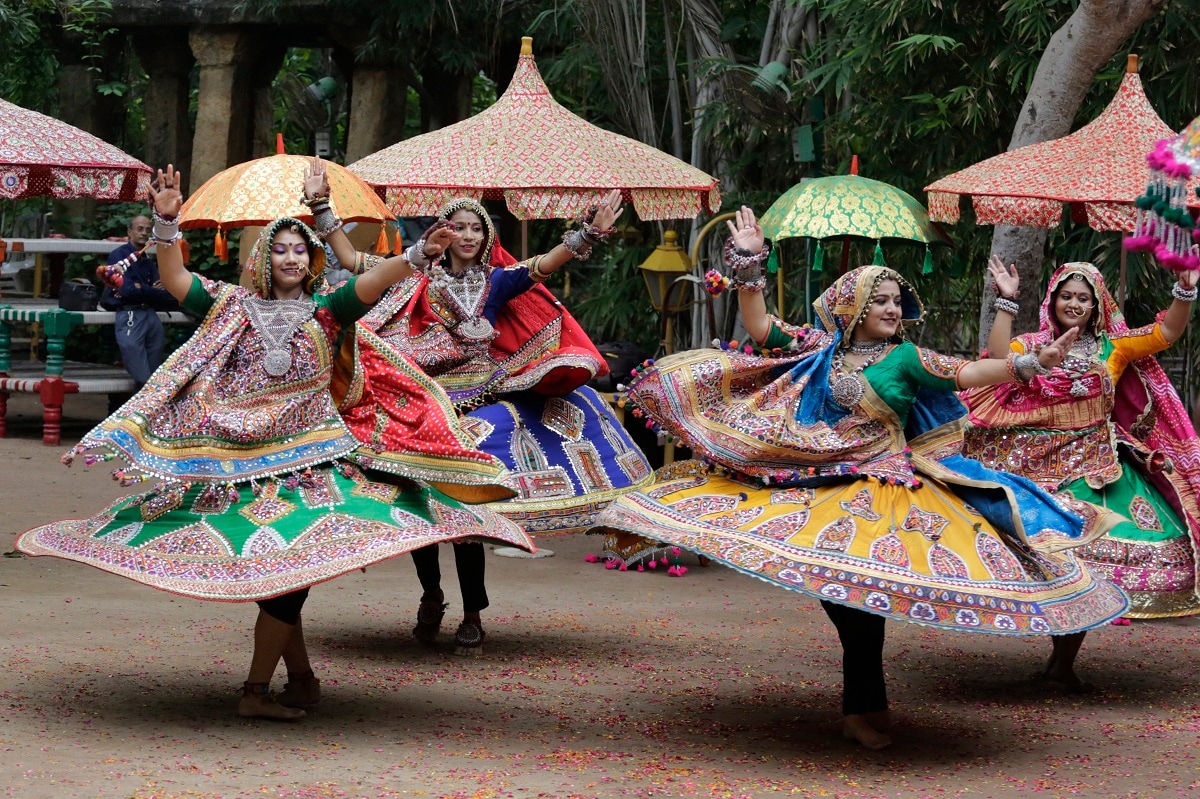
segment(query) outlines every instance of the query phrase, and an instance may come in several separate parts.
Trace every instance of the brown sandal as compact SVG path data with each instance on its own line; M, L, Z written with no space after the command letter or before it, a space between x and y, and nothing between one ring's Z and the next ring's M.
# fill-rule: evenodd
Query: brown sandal
M431 644L435 643L448 604L443 602L441 597L435 600L428 600L424 598L420 601L417 616L417 623L412 632L414 638L423 644Z

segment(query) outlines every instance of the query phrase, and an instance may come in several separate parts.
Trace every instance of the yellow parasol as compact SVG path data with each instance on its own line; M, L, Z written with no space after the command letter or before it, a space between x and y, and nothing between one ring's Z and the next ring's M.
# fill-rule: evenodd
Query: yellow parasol
M240 227L263 226L278 218L293 217L312 225L313 219L310 209L301 202L302 184L312 157L285 154L281 134L277 138L278 154L235 165L211 177L183 204L180 227L184 229L217 228L215 251L220 258L227 258L228 249L224 230ZM382 225L376 249L383 252L388 250L385 223L395 219L372 188L356 175L340 165L327 163L327 175L332 193L333 211L345 221L378 223Z

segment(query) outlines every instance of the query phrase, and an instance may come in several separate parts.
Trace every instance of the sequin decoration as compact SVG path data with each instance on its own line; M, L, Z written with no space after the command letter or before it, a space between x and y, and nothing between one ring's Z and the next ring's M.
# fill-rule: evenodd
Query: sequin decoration
M1129 509L1132 520L1140 529L1157 532L1163 532L1163 526L1152 504L1142 496L1137 496L1130 502Z
M332 474L326 471L319 471L308 476L300 482L299 490L303 501L308 508L332 507L343 503L343 497L337 486Z
M142 549L142 551L168 555L185 555L189 557L220 557L234 554L223 537L218 534L208 524L202 523L182 528L166 535L158 537Z
M889 533L872 543L870 551L871 559L879 561L903 568L909 568L910 560L907 549L899 536L894 533Z
M710 495L700 495L683 500L673 505L680 512L692 516L704 516L712 514L727 512L737 507L739 501L736 496Z
M525 471L512 475L504 481L506 485L517 491L520 498L525 499L542 499L573 496L572 483L565 469L561 467L536 471Z
M853 518L846 516L838 519L825 526L816 536L814 542L814 548L841 552L846 552L849 548L857 529Z
M239 510L240 514L253 523L259 525L266 525L274 523L291 513L296 507L293 503L277 498L277 484L269 483L264 487L260 496Z
M569 441L578 441L582 435L585 418L584 412L567 400L561 397L551 397L546 400L542 413L542 423L547 427Z
M938 514L926 511L914 505L910 509L901 528L908 532L920 533L933 542L940 540L943 530L948 526L949 520Z
M171 484L164 487L155 495L145 501L141 506L141 513L143 521L148 522L154 521L169 512L181 507L187 487L180 484Z
M870 491L865 489L860 491L849 501L841 501L839 504L842 509L851 514L869 521L878 521L883 517L872 509L872 496Z
M588 441L570 443L564 443L563 448L565 453L572 465L575 475L580 481L583 492L603 491L613 488L613 482L605 471L602 458L595 445Z
M935 543L928 552L929 565L933 574L943 577L962 579L969 579L969 573L965 562L953 552L940 544Z
M981 531L976 535L976 549L979 556L985 566L996 579L1012 581L1022 579L1022 571L1015 557L996 538Z
M810 510L804 509L773 518L755 528L755 532L766 537L781 541L786 540L798 530L808 524L810 516Z
M255 557L283 550L288 548L288 542L275 530L268 526L260 528L248 537L240 554L244 557Z

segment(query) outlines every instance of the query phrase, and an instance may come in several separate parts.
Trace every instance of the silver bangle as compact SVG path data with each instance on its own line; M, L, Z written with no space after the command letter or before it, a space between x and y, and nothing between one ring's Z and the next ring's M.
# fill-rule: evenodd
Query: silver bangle
M420 269L428 266L431 260L424 250L426 239L422 237L405 251L405 256L411 266Z
M1018 314L1020 306L1016 300L1000 296L997 296L993 301L993 307L996 312L1006 312L1014 316Z
M577 260L585 260L590 256L593 244L598 242L594 242L588 237L586 233L579 229L573 229L565 232L561 240L563 245L572 255Z
M322 242L344 225L343 221L335 215L327 201L323 206L314 205L311 209L313 211L315 231Z
M1013 370L1018 379L1023 382L1028 382L1035 376L1041 374L1045 374L1051 370L1042 366L1036 354L1031 352L1016 355L1013 362Z
M182 235L179 229L179 223L178 218L168 219L162 216L155 210L152 217L152 235L156 242L165 246L169 246L176 242Z
M1176 282L1173 287L1171 293L1173 298L1185 302L1195 302L1197 298L1198 292L1197 286L1190 289L1185 289L1180 283Z

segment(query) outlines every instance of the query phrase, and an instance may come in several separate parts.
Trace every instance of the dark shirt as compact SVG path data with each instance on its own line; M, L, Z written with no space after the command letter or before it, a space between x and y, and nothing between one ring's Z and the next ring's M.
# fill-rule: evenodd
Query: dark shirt
M170 311L179 310L179 306L174 297L166 290L154 286L160 279L156 260L142 254L129 265L124 274L122 286L118 291L106 286L101 299L101 305L110 310L118 310L126 306L146 305L156 310ZM109 265L117 263L135 252L136 248L129 242L114 249L109 255L107 261Z

